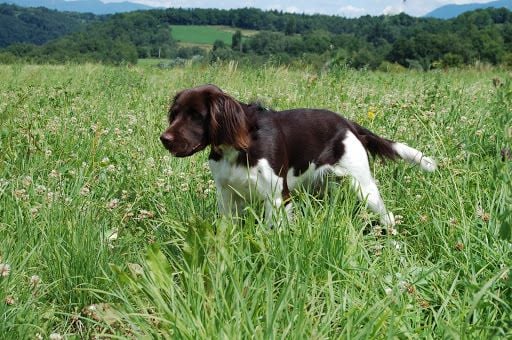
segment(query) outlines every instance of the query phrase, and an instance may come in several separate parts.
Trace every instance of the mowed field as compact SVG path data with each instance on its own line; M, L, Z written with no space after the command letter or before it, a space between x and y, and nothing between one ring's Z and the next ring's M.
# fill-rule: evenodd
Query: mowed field
M126 338L329 339L338 338L503 338L512 337L512 244L504 238L511 223L512 161L505 151L511 147L512 75L502 70L477 69L427 73L411 72L391 74L343 69L327 73L271 67L244 70L230 64L162 70L146 67L0 65L0 338L5 339L121 337ZM384 234L371 227L377 219L356 200L347 180L332 179L324 196L315 198L300 190L293 198L296 219L276 230L257 222L264 213L258 204L249 204L244 220L220 219L217 214L214 188L207 165L207 151L184 159L171 158L157 139L166 125L167 107L176 90L212 82L242 101L260 100L272 108L312 107L333 109L386 137L408 143L438 160L439 171L425 174L409 163L371 161L386 205L400 218L395 232Z
M220 40L230 46L232 42L232 37L236 30L231 27L223 26L192 25L171 25L171 31L172 37L182 45L187 46L203 46L210 49L212 48L213 44L216 40ZM246 38L256 33L258 31L245 30L241 30L243 37Z

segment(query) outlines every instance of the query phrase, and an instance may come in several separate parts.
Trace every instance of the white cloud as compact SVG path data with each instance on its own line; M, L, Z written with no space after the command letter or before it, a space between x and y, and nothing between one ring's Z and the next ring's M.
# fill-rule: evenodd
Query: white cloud
M403 7L401 6L396 6L398 7L392 6L386 6L382 12L382 14L387 15L391 15L398 14L404 11Z
M346 17L356 17L361 16L368 13L366 9L365 8L357 7L351 5L347 5L342 7L338 9L339 14Z

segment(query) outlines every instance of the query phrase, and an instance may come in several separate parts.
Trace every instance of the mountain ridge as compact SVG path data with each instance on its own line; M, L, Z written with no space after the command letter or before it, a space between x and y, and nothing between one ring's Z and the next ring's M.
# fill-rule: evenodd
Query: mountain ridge
M441 19L450 19L455 17L466 12L475 10L480 9L491 8L501 8L503 7L512 10L512 0L498 0L485 3L479 3L463 4L459 5L455 4L451 4L442 6L424 15L424 17L429 17Z
M132 2L127 1L111 3L105 3L99 0L78 0L74 1L56 0L0 0L2 2L24 7L43 7L60 11L87 13L92 13L98 15L112 14L119 13L141 10L157 9L157 7L153 7Z

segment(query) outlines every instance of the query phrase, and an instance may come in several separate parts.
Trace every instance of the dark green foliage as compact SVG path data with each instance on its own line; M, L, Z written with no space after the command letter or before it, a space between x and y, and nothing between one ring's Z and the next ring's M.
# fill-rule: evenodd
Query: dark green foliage
M4 4L0 4L0 48L6 47L14 43L32 43L38 45L46 43L48 41L70 33L85 29L86 25L90 23L102 21L106 18L89 14L69 13L64 13L44 8L23 8L12 5Z
M170 56L174 50L175 44L166 25L160 24L154 16L141 12L131 13L114 15L106 21L90 27L86 32L77 32L53 41L41 46L22 44L14 44L5 49L8 55L14 55L22 59L33 62L49 62L53 63L76 62L101 62L111 64L136 63L138 58L161 57ZM7 58L0 52L0 60Z
M210 60L231 59L267 62L271 60L281 63L310 62L321 67L338 64L342 54L344 63L353 67L375 69L384 63L398 64L405 67L426 70L438 67L456 67L477 62L506 66L512 64L512 12L505 9L488 9L469 12L450 20L411 17L405 14L373 17L365 16L355 19L323 15L302 15L249 8L228 10L210 9L184 9L170 8L163 10L152 10L110 16L104 21L91 26L86 33L74 33L39 47L28 45L12 45L0 52L0 62L9 62L19 58L34 62L98 61L107 63L136 62L137 58L189 58L195 55L204 55L203 51L179 48L171 37L170 25L223 25L245 29L261 30L258 34L243 39L240 30L234 34L230 48L219 42L214 43ZM36 26L43 25L44 17L36 17L13 6L1 6L4 10L2 25L15 19ZM11 34L6 28L7 36L22 35L23 29ZM13 41L35 43L25 38L21 38ZM12 14L13 9L20 12L17 16ZM76 14L69 14L70 18L77 18ZM66 27L71 26L63 22Z

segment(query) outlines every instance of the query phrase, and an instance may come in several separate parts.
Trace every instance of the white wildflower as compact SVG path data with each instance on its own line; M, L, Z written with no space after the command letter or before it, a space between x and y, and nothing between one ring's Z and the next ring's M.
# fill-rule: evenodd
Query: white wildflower
M0 277L5 277L9 276L11 269L10 265L6 263L0 263Z
M58 333L51 333L49 337L50 340L61 340L63 339L62 335L61 335Z
M82 196L86 196L90 194L90 190L88 186L87 185L83 187L82 188L80 191L80 193Z

